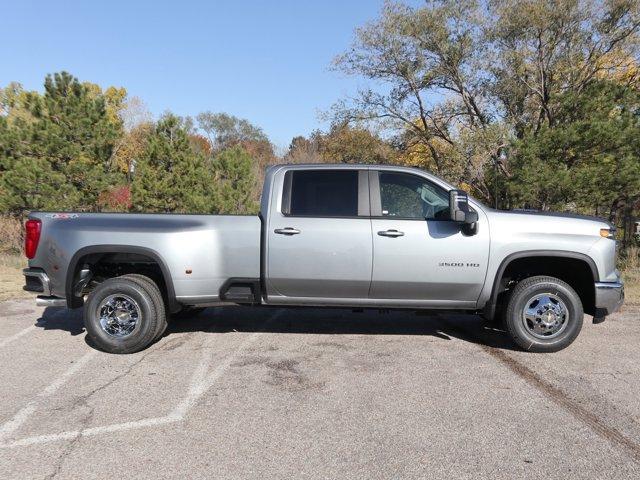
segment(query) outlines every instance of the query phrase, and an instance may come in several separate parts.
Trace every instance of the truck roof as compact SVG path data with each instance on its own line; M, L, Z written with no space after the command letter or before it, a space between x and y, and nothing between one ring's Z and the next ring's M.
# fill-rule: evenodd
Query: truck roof
M316 163L305 163L303 164L278 164L267 167L266 173L267 179L281 169L293 170L316 169L329 169L333 170L340 169L363 169L368 170L372 169L379 170L389 170L399 172L412 173L416 173L421 175L425 175L435 182L449 189L457 188L430 172L417 167L385 164L338 164Z

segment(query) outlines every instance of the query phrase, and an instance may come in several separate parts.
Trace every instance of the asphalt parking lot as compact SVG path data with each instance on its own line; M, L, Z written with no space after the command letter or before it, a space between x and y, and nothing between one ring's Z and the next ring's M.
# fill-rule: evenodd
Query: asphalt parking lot
M503 332L485 328L479 317L450 315L420 316L407 312L352 312L348 310L291 310L233 307L211 308L194 318L173 323L167 335L146 351L122 357L98 352L88 346L79 311L36 308L33 300L0 302L0 478L330 478L640 478L640 307L628 307L599 326L586 321L581 335L571 348L555 354L533 354L516 351Z

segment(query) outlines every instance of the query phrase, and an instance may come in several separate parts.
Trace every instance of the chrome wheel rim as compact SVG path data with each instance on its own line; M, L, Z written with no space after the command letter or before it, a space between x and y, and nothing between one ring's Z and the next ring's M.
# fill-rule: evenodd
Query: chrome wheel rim
M103 331L111 336L121 338L131 335L136 329L140 323L142 317L140 308L136 301L129 296L122 294L114 294L105 298L100 304L97 309L100 325Z
M568 309L565 303L561 298L554 294L548 293L542 293L534 296L526 302L522 315L523 324L528 333L537 338L544 339L549 339L557 337L566 329L569 319L569 314Z

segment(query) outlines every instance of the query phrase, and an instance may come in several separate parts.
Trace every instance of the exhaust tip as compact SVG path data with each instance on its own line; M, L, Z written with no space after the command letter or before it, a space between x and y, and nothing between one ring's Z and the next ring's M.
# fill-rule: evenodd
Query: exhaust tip
M67 303L65 298L55 297L51 296L51 297L38 296L36 299L36 305L42 307L66 307Z

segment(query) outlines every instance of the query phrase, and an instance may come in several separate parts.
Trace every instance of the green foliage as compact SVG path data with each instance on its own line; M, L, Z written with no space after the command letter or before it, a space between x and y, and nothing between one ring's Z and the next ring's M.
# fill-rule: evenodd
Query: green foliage
M99 193L122 178L110 165L114 144L121 133L121 124L108 117L104 97L80 83L68 73L63 72L46 78L44 95L31 92L15 97L12 109L18 113L0 117L0 210L16 214L32 209L94 211Z
M135 210L145 212L211 213L214 190L212 170L203 155L196 153L192 147L187 130L178 117L167 113L156 125L148 138L146 147L138 160L132 182L132 203Z
M133 209L143 212L204 213L236 214L256 213L255 191L258 187L255 176L252 157L240 146L231 147L222 151L212 159L193 143L193 139L188 127L176 116L167 113L157 124L147 139L147 145L137 164L132 183L132 197Z
M26 99L29 92L24 91L22 85L16 82L10 82L8 86L4 88L0 88L0 116L6 118L9 124L13 124L18 118L27 122L31 121L32 117L30 113L26 108Z
M242 147L237 146L224 150L215 157L213 167L215 183L214 202L213 212L223 214L253 214L258 212L258 206L254 199L256 190L261 188L257 183L254 173L252 157Z
M111 87L103 91L99 86L88 82L82 83L65 72L46 77L43 94L24 91L18 83L12 83L0 91L0 211L17 215L29 210L132 210L147 212L255 213L260 192L256 172L259 163L268 163L273 156L272 146L262 131L248 122L226 114L201 114L199 120L204 131L213 139L215 151L208 139L195 133L193 119L167 114L156 123L142 122L125 132L121 118L127 118L126 89ZM136 168L128 186L126 175L133 164Z
M577 209L593 214L608 215L615 219L616 210L621 206L631 206L640 200L640 92L610 81L599 81L591 84L581 93L569 92L556 98L556 126L543 126L537 134L528 134L515 144L515 149L511 163L512 177L508 185L512 203L523 204L536 208L562 209L571 204Z

